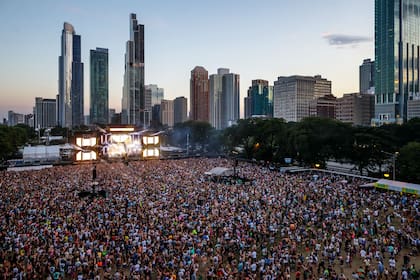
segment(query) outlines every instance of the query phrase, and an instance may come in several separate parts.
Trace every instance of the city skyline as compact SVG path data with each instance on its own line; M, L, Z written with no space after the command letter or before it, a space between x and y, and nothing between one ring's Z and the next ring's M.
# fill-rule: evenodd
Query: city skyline
M70 22L82 38L82 60L89 69L89 50L98 47L109 49L109 85L110 107L120 112L124 71L125 44L129 35L127 24L129 13L135 13L145 27L145 84L156 84L165 89L165 99L173 99L179 96L189 97L189 85L190 71L196 66L203 66L211 73L215 73L218 68L227 67L241 76L241 117L243 117L243 99L254 79L266 79L272 85L279 75L321 75L332 81L332 93L339 97L345 93L356 92L359 84L358 75L359 65L367 58L374 59L374 1L356 0L349 6L343 1L327 0L315 3L311 1L239 1L224 2L218 1L199 3L188 1L145 1L141 3L134 1L118 3L91 1L87 3L80 1L69 3L46 0L38 3L27 1L5 1L1 2L0 33L3 39L0 48L0 58L3 63L0 69L0 117L5 118L8 110L23 113L31 113L34 97L53 98L58 94L58 80L57 57L60 53L60 33L64 22ZM89 71L84 72L84 108L87 113L90 102Z

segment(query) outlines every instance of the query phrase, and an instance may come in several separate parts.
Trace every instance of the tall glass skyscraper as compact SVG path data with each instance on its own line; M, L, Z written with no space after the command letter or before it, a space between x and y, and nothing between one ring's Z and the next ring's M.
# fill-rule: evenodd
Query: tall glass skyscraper
M252 86L248 90L247 96L245 99L245 118L249 118L253 116L257 116L273 117L273 86L269 85L268 81L259 79L255 80L252 80Z
M84 120L84 101L83 64L81 61L81 36L75 34L74 27L68 23L64 23L61 40L61 56L59 56L59 87L58 102L57 119L60 126L65 127L73 127L82 125Z
M420 19L420 0L375 0L375 66L376 70L375 77L375 117L372 123L379 125L386 123L401 123L407 120L407 101L419 95Z
M130 39L126 42L125 68L123 92L122 103L122 123L127 124L136 125L142 127L147 127L150 125L151 115L151 98L146 96L145 91L144 66L144 25L138 23L135 14L130 14Z
M108 49L104 48L96 48L96 50L90 50L90 123L95 124L107 124L109 119L109 91L108 58Z
M363 93L374 92L375 80L375 65L374 61L371 61L371 59L363 59L363 64L359 66L359 93Z

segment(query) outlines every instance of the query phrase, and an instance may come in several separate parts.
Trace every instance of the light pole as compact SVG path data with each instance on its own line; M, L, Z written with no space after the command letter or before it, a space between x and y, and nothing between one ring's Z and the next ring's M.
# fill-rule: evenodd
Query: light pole
M388 152L382 151L383 154L384 152L384 154L392 156L392 161L393 175L393 179L395 182L396 168L396 158L399 154L399 152L390 153Z

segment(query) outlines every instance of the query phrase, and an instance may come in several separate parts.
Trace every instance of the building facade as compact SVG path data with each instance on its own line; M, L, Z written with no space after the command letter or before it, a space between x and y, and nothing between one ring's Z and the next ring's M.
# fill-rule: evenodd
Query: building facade
M24 124L25 122L25 115L20 113L17 113L11 110L9 111L8 112L8 120L7 122L8 126L14 126L18 124Z
M190 85L190 116L191 120L198 121L202 121L209 122L209 85L208 72L205 68L200 66L196 66L191 72Z
M371 59L364 59L362 65L359 66L359 92L362 93L369 93L374 92L374 88L375 84L374 82L375 76L375 65L374 61L371 61Z
M331 95L331 81L325 79L318 75L313 77L311 76L301 76L295 75L293 76L285 77L281 76L274 83L274 93L273 116L276 118L282 118L288 122L292 121L297 122L309 116L309 109L311 102L316 99L327 95Z
M164 99L164 90L163 88L159 88L158 85L154 84L149 84L151 85L146 85L145 88L146 91L148 96L150 96L151 100L151 104L152 108L154 105L160 105L162 100Z
M173 127L174 125L174 101L172 100L167 100L163 99L161 102L160 109L160 117L162 125L170 127Z
M309 107L309 115L315 117L327 118L334 119L336 118L336 111L337 99L335 96L331 95L326 95L321 97L314 99L311 103Z
M404 123L407 119L407 105L408 101L419 95L419 70L420 58L419 54L420 44L420 33L419 0L375 0L375 116L372 120L372 125L381 125L387 123Z
M144 67L145 67L144 50L144 25L138 23L135 14L130 14L130 38L126 43L125 64L124 83L123 87L122 106L121 116L123 124L130 124L145 128L149 127L151 118L151 97L146 95L145 90Z
M61 40L61 54L59 57L59 87L58 102L57 119L60 126L69 128L82 125L84 117L84 89L83 64L81 61L81 36L76 34L73 26L68 23L64 23Z
M174 124L186 122L188 118L187 115L187 98L183 97L178 97L174 99Z
M34 127L40 129L49 128L57 126L57 115L56 110L57 112L57 106L56 99L45 99L40 97L36 97L35 100L35 105L33 114L34 120Z
M248 88L247 96L244 100L245 112L245 118L249 118L253 116L273 117L273 86L270 86L268 81L259 79L255 80L252 80L252 85Z
M350 123L356 126L371 126L371 120L374 115L375 102L375 98L373 94L355 93L350 93L348 94L344 94L342 97L337 99L337 110L336 119L346 123Z
M229 73L224 75L223 74L222 83L221 118L221 125L220 129L224 129L232 125L236 124L239 119L240 115L240 110L239 106L240 98L240 74Z
M102 48L96 48L96 50L90 50L90 124L107 124L110 122L109 113L109 76L108 49Z
M239 95L240 91L239 87L240 83L240 77L238 74L230 73L228 68L219 68L216 74L210 75L209 82L209 106L210 124L217 129L223 129L237 122L239 118Z
M217 70L217 74L213 74L209 76L209 113L210 123L213 127L217 129L221 129L222 125L222 91L223 75L228 74L230 69L224 68L220 68Z

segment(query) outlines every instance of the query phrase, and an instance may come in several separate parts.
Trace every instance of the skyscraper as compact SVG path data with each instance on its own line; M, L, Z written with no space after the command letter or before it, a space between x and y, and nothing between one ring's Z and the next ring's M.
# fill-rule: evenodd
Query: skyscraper
M213 74L209 76L209 121L212 126L217 129L221 129L222 125L222 89L223 75L228 74L230 69L224 68L220 68L217 70L217 74Z
M375 0L375 108L375 118L372 120L375 125L380 125L386 123L402 123L407 120L407 101L419 95L419 68L420 58L419 54L420 44L420 0Z
M313 100L327 95L331 95L331 81L325 79L318 75L313 77L309 76L296 76L284 77L278 77L278 80L274 82L274 112L273 114L275 118L282 118L286 121L292 121L296 122L301 120L306 117L309 117L309 106Z
M200 66L196 66L191 72L190 85L190 109L191 119L197 121L202 121L209 122L209 88L208 71L204 68Z
M239 88L240 78L238 74L230 73L228 68L219 68L216 74L210 75L209 82L209 112L210 124L217 129L223 129L235 123L239 118Z
M167 100L163 99L161 102L160 109L160 118L162 125L170 127L173 127L174 123L174 101L172 100Z
M221 105L222 103L221 118L221 129L226 128L236 123L239 118L240 110L239 106L240 94L240 78L239 74L228 73L223 75L222 82L222 100Z
M74 27L68 23L64 23L61 40L61 56L59 56L59 88L57 117L59 125L63 127L73 127L82 125L84 117L84 92L83 88L84 84L83 75L83 64L81 61L81 36L75 34Z
M40 97L36 97L35 99L34 116L34 127L42 129L51 127L55 127L57 125L56 112L57 103L56 105L56 99L45 99Z
M100 48L96 48L96 50L90 50L90 123L95 124L109 124L109 95L108 58L108 49Z
M253 116L257 116L273 117L273 86L269 86L268 81L264 80L258 79L256 80L252 80L252 84L248 90L247 96L245 99L245 118L249 118Z
M123 124L129 124L143 127L147 127L150 125L151 113L151 98L146 96L145 92L144 69L144 25L137 23L136 14L130 14L130 38L126 44L124 81L122 103L122 109L121 116Z
M361 93L365 93L372 92L374 89L375 68L375 62L370 60L372 59L364 59L362 65L360 65L359 70L359 92Z
M174 124L181 123L187 121L187 98L183 97L178 97L174 99Z
M145 89L148 94L151 98L151 106L158 105L160 105L162 100L164 99L164 90L163 88L159 88L158 85L154 84L149 84L151 85L145 85Z

